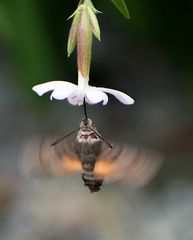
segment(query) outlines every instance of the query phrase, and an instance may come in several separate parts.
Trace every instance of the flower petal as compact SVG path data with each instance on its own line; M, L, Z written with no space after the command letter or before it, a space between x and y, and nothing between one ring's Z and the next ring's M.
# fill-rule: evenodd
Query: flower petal
M54 98L58 100L62 100L66 98L71 95L75 90L76 92L77 86L68 86L62 85L64 86L57 87L52 93L50 97L51 101L53 97Z
M134 99L133 99L126 94L120 91L112 89L100 87L96 87L96 90L97 88L100 92L101 91L112 94L115 98L117 98L121 103L122 101L122 103L127 105L132 104L134 103Z
M95 104L100 102L103 101L103 105L106 105L108 101L108 97L107 94L95 87L89 87L86 91L85 95L86 97L86 101L90 104Z
M83 104L83 100L84 96L82 95L78 89L76 90L69 96L68 95L68 99L67 97L69 103L73 105L79 105Z
M49 91L55 90L57 88L62 88L64 89L66 87L75 87L73 88L77 87L76 85L69 82L61 81L49 81L51 82L47 82L42 84L35 85L32 89L34 91L40 96L41 96L45 93Z
M53 81L49 82L37 85L32 88L39 96L40 94L40 96L49 91L53 91L50 97L50 99L54 98L58 100L62 100L66 98L73 93L76 88L77 90L77 86L76 85L69 82L61 81Z

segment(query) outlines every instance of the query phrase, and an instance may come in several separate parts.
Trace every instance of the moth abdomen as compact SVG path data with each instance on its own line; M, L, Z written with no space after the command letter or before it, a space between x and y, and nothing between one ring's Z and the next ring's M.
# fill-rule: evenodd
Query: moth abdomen
M77 155L79 156L81 160L85 159L85 158L89 159L87 158L94 158L96 159L99 154L101 149L101 145L100 142L93 142L95 143L91 142L87 142L85 143L76 141L76 142L75 146Z
M90 190L91 193L96 192L98 192L100 189L103 183L103 179L96 179L96 178L92 172L86 172L88 173L83 173L82 176L82 178L84 182L85 186L87 186Z
M88 162L82 162L82 167L85 172L93 172L94 170L95 165L95 161L92 161Z

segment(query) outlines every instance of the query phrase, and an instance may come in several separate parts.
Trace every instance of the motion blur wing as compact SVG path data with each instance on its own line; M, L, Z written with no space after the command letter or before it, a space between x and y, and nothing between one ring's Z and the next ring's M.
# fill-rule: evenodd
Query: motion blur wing
M48 176L46 175L56 176L60 176L71 175L77 172L81 172L82 169L80 161L77 156L74 147L74 141L70 138L66 139L62 142L53 147L51 145L53 142L54 138L47 137L41 138L43 137L34 137L26 143L23 149L22 158L22 166L23 172L27 175Z
M96 180L101 178L106 183L117 181L122 181L134 188L143 186L150 181L159 169L162 161L162 156L152 151L149 151L143 148L139 148L127 145L114 144L112 149L106 143L102 142L102 146L94 168L93 174ZM54 146L50 146L54 139L49 137L41 138L43 137L35 137L28 141L24 149L23 154L22 168L26 175L30 175L31 174L39 176L51 175L52 176L66 176L74 174L78 172L82 172L82 165L76 153L74 138L68 138Z
M163 157L159 154L155 152L146 150L146 149L134 147L129 145L124 145L114 144L112 149L110 149L104 144L100 155L97 161L95 166L94 173L97 178L103 178L105 181L107 183L120 180L128 184L133 188L142 187L152 179L159 169L161 165Z

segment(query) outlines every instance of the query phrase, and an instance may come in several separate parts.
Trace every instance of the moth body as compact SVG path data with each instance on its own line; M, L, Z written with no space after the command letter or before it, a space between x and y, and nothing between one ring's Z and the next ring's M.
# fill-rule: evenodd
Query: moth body
M103 182L104 181L100 179L96 179L96 177L93 172L94 170L96 161L101 151L101 144L102 140L96 135L97 130L90 119L85 119L81 122L80 127L80 129L77 136L75 143L75 145L76 153L79 158L81 162L82 168L82 179L84 180L85 186L88 186L91 192L94 192L99 191L101 186ZM95 132L92 131L94 130Z

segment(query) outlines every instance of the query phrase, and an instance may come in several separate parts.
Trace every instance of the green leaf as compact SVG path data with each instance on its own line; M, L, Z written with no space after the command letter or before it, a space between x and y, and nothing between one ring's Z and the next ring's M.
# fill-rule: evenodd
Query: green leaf
M73 21L71 26L69 35L68 39L67 48L68 57L70 56L74 49L76 45L77 37L78 24L80 19L80 9L78 8L72 16L71 14L71 18L73 15Z
M100 41L100 30L97 18L95 13L92 9L88 7L88 12L89 16L90 24L92 31L96 38Z
M82 3L83 5L83 0L80 0L78 4L79 7Z
M85 0L85 4L95 12L93 13L102 13L96 9L93 4L91 0Z
M130 15L128 9L124 0L111 0L117 8L124 16L125 18L129 19L130 17Z

